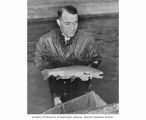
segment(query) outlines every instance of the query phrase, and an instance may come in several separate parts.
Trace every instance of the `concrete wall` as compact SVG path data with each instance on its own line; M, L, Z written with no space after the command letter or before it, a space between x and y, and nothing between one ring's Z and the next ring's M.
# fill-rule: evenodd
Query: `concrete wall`
M57 10L59 6L68 5L74 5L78 10L80 15L91 15L96 14L113 13L118 13L118 0L28 0L27 5L28 3L28 19L42 18L46 18L55 17L57 16Z

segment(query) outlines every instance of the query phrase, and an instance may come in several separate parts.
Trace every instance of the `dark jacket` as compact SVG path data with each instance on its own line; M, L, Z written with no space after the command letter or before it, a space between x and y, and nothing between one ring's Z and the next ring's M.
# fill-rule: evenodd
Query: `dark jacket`
M60 67L62 67L74 65L93 65L95 61L99 61L100 57L99 53L98 52L97 44L93 37L88 33L82 30L77 30L77 31L74 37L70 39L70 40L65 46L64 38L61 33L60 29L55 29L42 36L36 46L36 49L34 61L36 65L36 67L40 69L41 70L46 69L50 69Z

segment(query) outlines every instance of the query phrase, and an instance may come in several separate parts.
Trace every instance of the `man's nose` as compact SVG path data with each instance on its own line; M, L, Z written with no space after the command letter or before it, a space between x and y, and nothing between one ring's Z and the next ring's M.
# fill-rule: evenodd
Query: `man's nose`
M74 25L71 25L71 30L74 30L75 26L74 28Z

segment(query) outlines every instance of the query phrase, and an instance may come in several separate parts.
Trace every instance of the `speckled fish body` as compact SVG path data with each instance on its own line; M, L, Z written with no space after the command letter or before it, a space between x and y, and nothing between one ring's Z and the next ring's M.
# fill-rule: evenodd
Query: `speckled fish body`
M80 66L78 65L76 66L63 67L52 69L48 74L48 76L52 76L50 75L57 77L59 79L66 79L79 77L81 80L86 81L90 78L90 79L95 78L102 78L104 77L99 75L103 74L103 72L97 69L91 67L85 66Z

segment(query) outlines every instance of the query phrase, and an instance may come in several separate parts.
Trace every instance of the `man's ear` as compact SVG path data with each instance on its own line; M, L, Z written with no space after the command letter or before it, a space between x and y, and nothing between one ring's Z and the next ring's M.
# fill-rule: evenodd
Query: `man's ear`
M60 20L58 18L56 21L59 27L60 27Z

